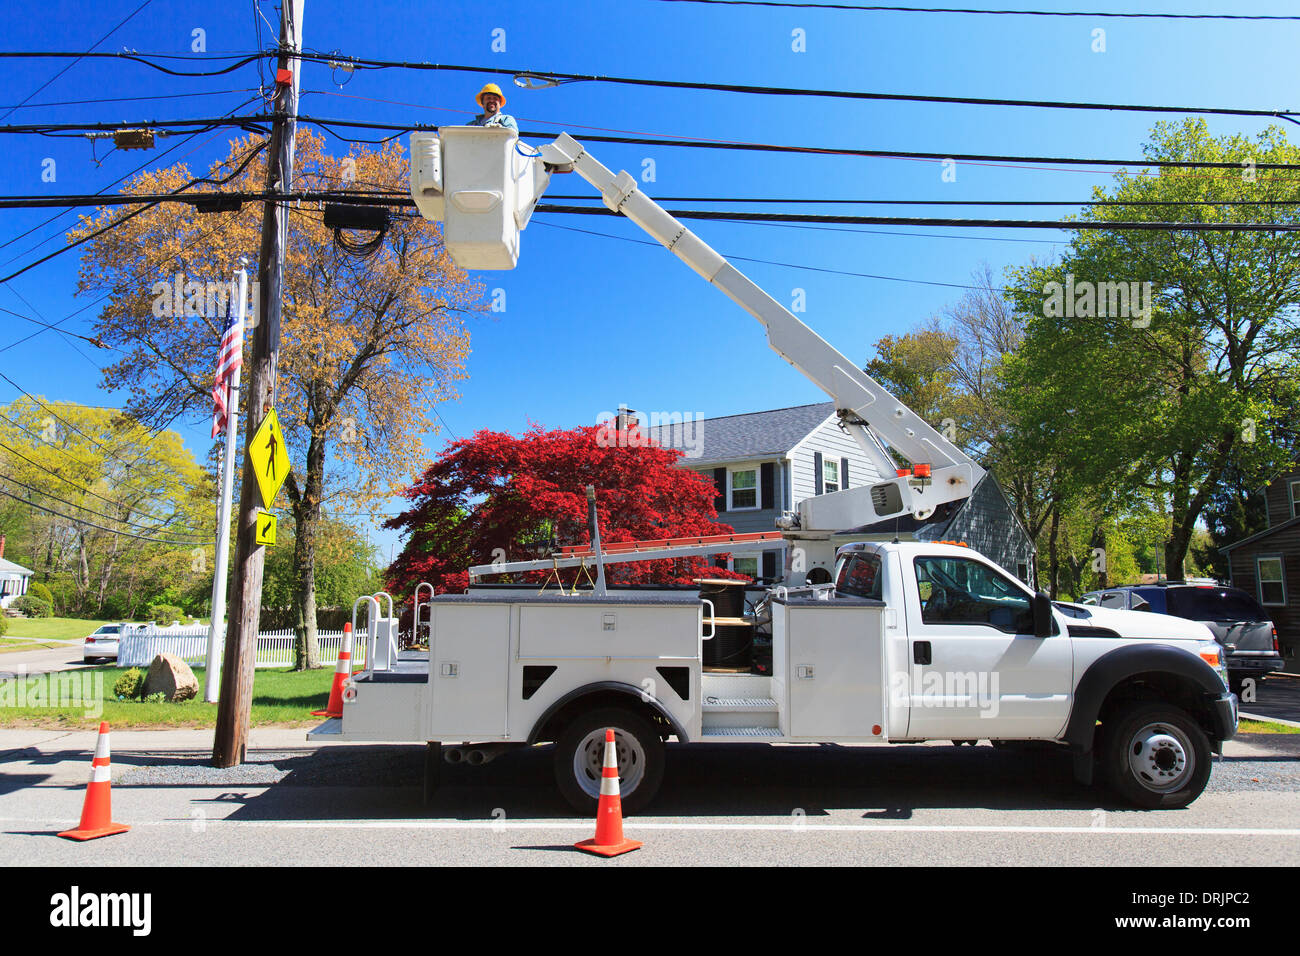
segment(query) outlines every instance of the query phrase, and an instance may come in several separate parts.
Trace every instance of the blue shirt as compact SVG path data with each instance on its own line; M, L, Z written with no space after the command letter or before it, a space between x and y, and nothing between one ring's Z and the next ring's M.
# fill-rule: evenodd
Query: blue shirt
M514 118L510 115L499 112L490 117L486 114L479 114L471 121L467 125L473 126L488 127L500 126L509 128L518 133L518 127Z

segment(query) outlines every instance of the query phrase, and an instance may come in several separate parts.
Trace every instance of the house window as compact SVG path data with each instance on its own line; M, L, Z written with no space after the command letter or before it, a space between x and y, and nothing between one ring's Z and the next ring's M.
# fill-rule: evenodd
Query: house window
M757 579L759 575L758 562L759 560L757 556L746 556L744 557L733 557L730 562L731 566L731 570L751 577Z
M1027 564L1023 563L1017 563L1017 576L1022 582L1029 583L1028 570Z
M729 491L730 497L728 510L735 510L754 509L758 508L757 487L757 469L745 469L729 471L729 478L730 486Z
M1290 503L1290 516L1293 518L1300 517L1300 481L1290 481L1288 484Z
M1261 604L1269 606L1284 606L1286 602L1285 587L1283 577L1283 561L1281 557L1265 557L1261 556L1256 558L1258 588L1258 596Z
M836 460L823 460L823 485L824 493L828 494L836 492L840 490L840 485L839 464Z

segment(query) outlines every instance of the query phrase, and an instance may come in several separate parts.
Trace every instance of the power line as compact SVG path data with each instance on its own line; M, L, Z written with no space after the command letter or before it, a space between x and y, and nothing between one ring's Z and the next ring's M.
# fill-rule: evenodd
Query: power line
M137 62L169 75L181 77L207 77L228 74L251 62L278 54L270 51L245 55L241 54L185 55L158 53L97 52L34 51L0 52L0 59L19 58L101 58ZM155 62L148 58L193 61L216 61L243 56L238 61L222 69L209 71L176 71Z
M67 252L121 225L130 219L143 213L156 204L156 202L133 211L79 238L35 261L0 279L0 284L6 283L41 264ZM201 177L192 180L174 190L173 194L201 183L210 183L216 185L222 185L239 175L259 152L266 147L267 142L264 140L253 148L238 166L227 176L218 180Z
M136 511L141 515L159 520L157 516L144 509L129 505L123 502L106 497L74 481L55 469L50 468L26 456L22 452L1 441L0 447L12 454L82 492L90 495L107 503L128 511ZM112 520L122 520L137 527L147 527L138 523L115 518ZM197 534L193 529L183 528L179 530ZM58 450L65 450L56 445L50 445ZM28 431L19 424L23 431ZM9 422L13 421L4 416ZM160 519L165 521L171 519Z
M74 502L69 501L39 488L27 484L11 476L0 473L0 480L8 481L28 491L53 500L62 504L111 521L117 521L129 526L149 531L167 530L162 527L154 528L116 516L103 513ZM198 544L205 543L200 539L192 539L187 543Z
M141 516L164 522L172 520L163 517L143 508L126 505L122 502L107 498L87 488L81 487L58 472L41 465L10 446L0 442L0 446L37 467L42 469L87 493L107 502L124 508L128 507L139 512ZM0 412L0 418L30 437L76 461L69 449L53 442L49 441L33 432L21 423ZM182 530L194 534L199 534L193 529L183 528Z
M1244 168L1241 162L1216 161L1089 158L861 149L838 147L820 147L719 140L657 137L590 135L584 134L583 141L615 144L807 154L834 155L868 158L893 158L938 161L1017 163L1045 165L1071 165L1191 169L1225 169L1240 173ZM377 142L344 137L332 130L332 126L393 131L400 133L421 130L436 131L436 127L425 124L409 124L401 125L318 117L302 115L298 122L311 123L326 129L342 140L354 142ZM1278 163L1254 163L1255 170L1300 171L1300 164ZM554 135L546 131L525 130L520 132L521 137L549 139Z
M1238 206L1267 205L1300 206L1300 200L1098 200L1091 199L1075 201L1015 200L961 200L793 198L675 196L655 196L656 202L743 203L750 204L867 205L973 206L1032 207L1063 206L1087 207L1128 206L1142 207L1149 206L1174 207L1197 206ZM550 195L550 200L586 200L599 201L599 197L588 195ZM0 201L9 199L23 197L0 197Z
M489 66L473 66L369 59L336 54L328 55L304 53L301 58L307 61L345 64L360 69L401 69L479 73L511 76L527 82L541 82L548 85L573 82L591 82L650 87L779 96L801 96L872 101L888 101L1012 107L1270 117L1296 122L1297 111L1212 107L1194 107L1140 104L1129 104L930 95L780 87L639 78L605 75L531 71Z
M32 109L78 105L92 105L110 103L129 102L225 95L233 93L259 92L253 88L237 89L165 94L160 93L142 96L108 97L34 103L23 102L13 106L0 108L8 110L3 116L7 116L17 109Z
M98 190L97 194L103 193L107 189L144 169L184 145L184 141L201 134L204 130L197 130L192 133L183 134L184 140L177 142L160 153L147 159L135 167ZM64 214L56 214L6 241L0 243L0 249L4 248L51 223L60 218ZM35 250L56 236L51 235L41 240L32 247L5 261L5 265ZM245 100L230 110L228 116L247 105L253 100Z
M0 125L0 134L30 134L51 135L67 132L75 132L77 136L89 132L109 132L124 129L146 128L161 133L168 133L171 127L200 127L199 132L227 126L239 127L251 132L262 134L264 130L250 126L254 123L271 121L274 117L267 114L254 114L247 116L230 116L187 119L69 123L17 124Z
M781 2L777 0L659 0L659 2L690 3L703 5L742 6L896 13L990 15L1003 16L1115 18L1136 19L1185 20L1274 21L1298 21L1300 16L1274 15L1157 13L1144 12L1064 11L892 6L831 3Z
M723 257L729 260L776 266L798 270L893 282L962 289L983 289L983 286L915 279L810 266L780 261L733 255L722 253ZM655 241L633 238L546 222L537 222L541 226L579 233L602 238L611 239L660 248L661 244ZM1015 290L998 287L994 291L1008 293Z
M1300 223L1250 223L1117 221L961 219L917 217L845 216L704 210L668 209L668 214L676 218L747 222L792 222L887 225L941 226L967 228L1041 228L1075 230L1109 230L1190 231L1220 232L1224 231L1281 232L1300 232ZM603 207L539 205L534 208L536 213L551 213L612 216L619 215Z
M36 95L48 87L71 69L82 59L89 54L101 43L132 19L142 10L150 4L153 0L146 0L116 25L92 44L90 48L58 72L16 105L7 109L0 119L6 118L29 101Z
M7 490L0 488L0 493L28 506L58 517L79 527L84 526L116 535L125 536L154 543L170 545L187 548L193 547L196 543L192 541L178 541L137 534L130 532L108 528L88 521L70 516L23 498Z

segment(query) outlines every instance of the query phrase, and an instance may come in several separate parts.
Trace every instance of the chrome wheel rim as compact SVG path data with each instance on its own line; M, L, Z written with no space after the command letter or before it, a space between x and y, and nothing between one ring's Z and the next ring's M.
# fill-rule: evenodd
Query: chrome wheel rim
M1166 793L1181 789L1196 770L1195 753L1190 740L1182 730L1168 723L1151 723L1143 727L1131 737L1128 752L1129 770L1143 787L1153 792Z
M588 733L576 749L573 762L574 777L581 789L591 798L599 799L603 767L605 740L606 732L604 727ZM618 764L620 797L625 797L635 791L645 773L646 755L641 743L634 737L615 728L615 745Z

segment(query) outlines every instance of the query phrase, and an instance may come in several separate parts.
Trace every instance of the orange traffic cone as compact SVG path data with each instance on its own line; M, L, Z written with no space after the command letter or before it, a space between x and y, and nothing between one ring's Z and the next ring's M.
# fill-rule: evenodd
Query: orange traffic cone
M101 722L91 769L91 777L89 782L79 826L75 829L58 833L60 837L84 841L127 831L131 827L111 821L111 781L109 727L107 722Z
M351 657L352 635L350 622L345 624L340 649L326 710L311 711L311 716L324 716L332 718L342 718L342 714L344 685L351 675Z
M628 840L623 837L621 804L614 729L607 729L606 733L601 786L597 812L596 831L594 839L578 842L575 847L585 851L609 857L638 849L643 845L641 841Z

